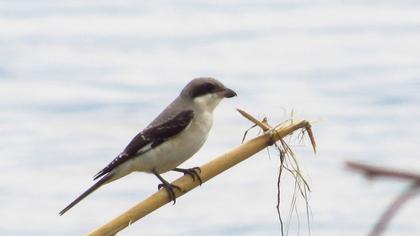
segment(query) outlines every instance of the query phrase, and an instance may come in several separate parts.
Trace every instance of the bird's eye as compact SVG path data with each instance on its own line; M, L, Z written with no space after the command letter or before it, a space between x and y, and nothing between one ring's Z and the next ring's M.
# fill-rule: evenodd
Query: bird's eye
M204 90L206 90L208 92L213 92L215 90L216 86L215 85L210 83L206 83L205 85L204 83L204 88L205 86Z
M214 84L210 83L205 83L198 86L194 89L193 88L192 95L193 99L195 97L201 96L206 94L215 92L216 88L216 86Z

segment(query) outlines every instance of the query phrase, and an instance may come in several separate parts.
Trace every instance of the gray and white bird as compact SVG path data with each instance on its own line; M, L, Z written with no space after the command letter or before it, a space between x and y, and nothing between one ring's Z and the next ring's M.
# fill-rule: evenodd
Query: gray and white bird
M135 136L123 151L111 162L94 176L94 180L99 179L95 184L88 189L61 211L59 214L62 215L90 194L102 186L136 171L151 173L155 175L162 183L159 187L164 187L168 193L169 201L175 201L175 194L172 188L179 188L167 182L160 174L173 170L190 175L195 179L199 180L201 185L201 180L197 172L200 168L182 169L177 167L195 154L202 146L206 140L213 123L213 111L223 98L230 98L237 95L234 91L226 87L216 79L210 78L195 78L185 86L178 97L157 116L148 126Z

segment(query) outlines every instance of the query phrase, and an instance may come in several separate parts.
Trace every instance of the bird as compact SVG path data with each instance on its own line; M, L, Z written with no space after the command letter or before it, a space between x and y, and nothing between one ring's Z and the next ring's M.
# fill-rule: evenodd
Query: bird
M175 204L176 200L174 189L181 189L177 186L171 184L162 177L161 174L171 171L181 172L192 177L195 182L196 177L202 184L202 181L198 173L201 171L198 167L187 169L178 168L178 166L190 158L202 147L206 140L213 123L213 112L219 103L225 98L231 98L237 96L235 91L226 87L219 81L210 77L200 77L192 80L185 86L177 97L148 125L132 139L122 152L118 155L107 165L94 176L95 183L61 211L59 213L60 217L82 200L100 187L123 177L133 172L142 172L154 174L162 183L158 185L158 189L163 187L168 194L168 200Z

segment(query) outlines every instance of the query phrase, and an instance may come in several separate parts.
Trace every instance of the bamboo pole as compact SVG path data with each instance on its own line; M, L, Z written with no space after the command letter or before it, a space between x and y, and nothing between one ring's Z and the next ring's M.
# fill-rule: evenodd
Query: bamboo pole
M200 176L204 184L207 181L226 170L241 162L277 141L299 129L304 128L308 131L314 150L315 150L315 142L312 133L310 123L304 120L299 121L295 121L288 124L283 124L267 131L261 135L238 146L200 167L201 171ZM88 234L90 236L104 236L114 235L126 227L164 205L168 203L168 196L166 190L162 188L162 189L152 195L146 199L104 225ZM179 187L184 191L180 191L177 189L173 189L177 198L198 186L199 182L194 180L189 176L185 175L171 183ZM243 111L243 112L252 117L252 116Z

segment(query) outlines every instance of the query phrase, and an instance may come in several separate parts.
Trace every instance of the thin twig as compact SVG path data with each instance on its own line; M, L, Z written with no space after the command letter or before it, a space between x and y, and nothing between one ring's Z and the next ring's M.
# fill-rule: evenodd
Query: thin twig
M420 185L418 184L413 184L395 199L392 203L382 215L374 227L369 235L370 236L377 236L381 235L389 224L390 220L394 217L397 211L409 200L415 196L420 193Z
M398 210L410 199L419 193L420 193L420 175L403 171L391 169L369 165L359 163L351 162L347 162L345 166L351 170L360 172L370 179L379 178L379 177L386 178L396 179L408 181L412 183L409 188L404 191L398 196L386 210L382 215L368 236L378 236L382 234L388 225L390 221L395 215Z
M281 235L283 236L284 234L284 224L282 219L280 210L281 194L281 187L280 189L282 171L283 169L285 157L285 152L279 149L281 151L279 152L280 158L280 163L279 172L277 180L277 203L276 208L280 224L281 228Z
M390 178L405 180L414 181L420 182L420 175L418 174L402 171L380 167L369 165L353 162L347 162L346 165L350 170L359 171L361 172L369 178L383 177Z

